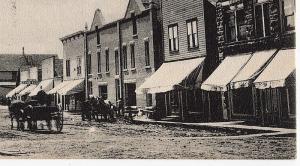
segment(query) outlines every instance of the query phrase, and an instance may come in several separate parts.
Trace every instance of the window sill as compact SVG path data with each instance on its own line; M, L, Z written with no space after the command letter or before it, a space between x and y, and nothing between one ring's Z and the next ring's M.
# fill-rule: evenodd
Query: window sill
M188 51L198 51L199 50L199 46L196 47L188 48Z
M110 74L110 72L108 71L106 71L105 74Z
M137 39L138 38L138 34L134 34L132 35L133 39Z
M169 53L172 55L178 55L179 54L179 50L175 51L170 51Z
M151 66L146 66L143 68L147 69L151 69Z
M123 69L123 72L127 72L129 70L127 69Z
M115 77L115 79L119 79L119 75L115 75L114 79Z
M97 44L97 48L100 48L101 46L101 44Z
M130 71L136 71L136 68L131 68Z

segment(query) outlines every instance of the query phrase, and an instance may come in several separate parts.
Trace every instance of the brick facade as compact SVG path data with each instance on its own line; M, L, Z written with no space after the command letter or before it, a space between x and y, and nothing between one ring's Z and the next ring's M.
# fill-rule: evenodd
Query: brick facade
M145 80L145 79L152 75L156 69L160 66L162 60L161 45L159 41L161 41L160 36L159 3L155 1L157 5L153 5L153 8L147 8L149 2L143 3L139 0L130 0L126 12L125 17L114 22L109 23L98 28L99 37L100 39L99 44L97 44L97 30L93 26L87 34L87 44L88 54L91 55L91 73L88 77L88 81L92 83L92 94L95 96L99 96L99 86L103 85L107 86L107 99L114 103L119 99L116 96L116 80L120 80L120 75L116 75L116 68L115 53L117 50L119 57L121 53L123 58L124 56L123 48L127 47L127 69L123 69L124 77L124 84L132 83L137 89ZM136 106L146 106L146 95L136 95ZM145 54L145 42L149 42L149 53L150 65L146 65ZM135 59L135 67L131 67L131 45L134 45ZM134 13L136 23L137 35L133 34L133 23L131 13ZM106 53L109 52L109 72L106 71ZM101 71L98 71L98 54L100 53L101 61L100 60ZM95 13L101 13L97 9Z

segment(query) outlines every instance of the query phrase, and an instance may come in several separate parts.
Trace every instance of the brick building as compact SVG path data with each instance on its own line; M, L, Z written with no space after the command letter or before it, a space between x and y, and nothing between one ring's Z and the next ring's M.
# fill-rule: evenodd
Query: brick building
M162 18L163 28L164 62L160 68L137 90L142 93L149 93L156 94L157 98L157 110L159 113L156 118L160 119L165 118L173 120L192 121L205 119L205 112L203 108L202 92L199 85L206 79L215 67L217 62L216 31L215 14L216 16L215 1L199 0L162 0L161 3Z
M294 59L295 49L295 21L294 17L295 13L295 0L218 0L216 4L217 18L217 36L220 65L202 85L202 89L208 91L207 97L211 104L207 107L214 118L211 120L233 120L238 119L254 121L264 123L266 120L276 126L283 121L288 120L294 116L294 104L295 82L286 80L293 80L295 69ZM275 85L274 81L279 83Z
M87 33L87 50L88 94L95 96L102 96L103 98L115 103L124 96L124 101L127 106L149 106L155 103L155 97L151 95L137 95L135 92L136 88L142 84L147 78L153 74L155 70L159 67L162 61L161 44L161 30L160 25L161 25L159 5L160 5L159 1L137 0L130 0L123 18L106 24L100 10L96 10L91 28Z
M78 101L83 101L85 92L84 84L85 76L85 31L79 31L72 34L65 36L60 39L63 45L63 69L62 67L63 75L63 82L58 81L60 80L55 79L54 86L48 93L54 96L54 103L61 103L64 109L73 110L80 109L80 102Z

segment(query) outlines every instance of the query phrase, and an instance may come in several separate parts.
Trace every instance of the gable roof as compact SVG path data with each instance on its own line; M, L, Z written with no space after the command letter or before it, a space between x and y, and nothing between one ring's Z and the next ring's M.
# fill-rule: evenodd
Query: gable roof
M23 67L28 66L24 57L22 54L0 54L0 63L1 63L0 67L0 71L18 71L18 69ZM59 57L55 54L26 54L27 57L30 63L32 62L32 65L37 66L40 64L42 60L55 56L56 58Z
M126 10L124 18L128 18L131 17L131 13L129 12L134 11L135 11L136 14L141 12L147 9L148 7L149 6L145 4L149 4L149 0L129 0Z
M95 14L94 12L94 17L92 22L90 30L95 30L95 26L102 27L104 25L105 21L102 13L100 9L96 9Z

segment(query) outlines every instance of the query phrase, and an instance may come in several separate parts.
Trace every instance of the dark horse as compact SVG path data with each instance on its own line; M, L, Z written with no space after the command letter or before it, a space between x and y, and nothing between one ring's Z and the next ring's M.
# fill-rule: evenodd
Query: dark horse
M115 108L112 104L111 102L106 103L101 97L99 98L92 97L91 99L86 101L83 103L82 116L82 120L88 119L89 120L94 119L97 121L104 119L104 120L108 121L112 121L114 120L114 116Z

